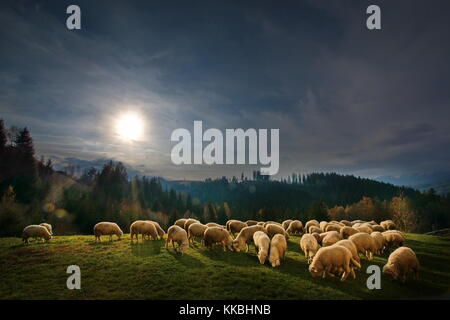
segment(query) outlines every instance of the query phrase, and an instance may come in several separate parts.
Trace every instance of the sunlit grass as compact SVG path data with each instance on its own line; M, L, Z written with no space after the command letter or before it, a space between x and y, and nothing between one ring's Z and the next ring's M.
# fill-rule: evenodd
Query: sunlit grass
M184 256L164 248L164 240L132 244L127 234L121 241L108 242L106 236L101 244L95 244L93 236L65 236L55 237L48 243L34 243L24 246L18 238L0 238L0 299L414 299L441 298L450 297L450 240L446 238L412 234L407 234L407 244L417 252L422 268L419 281L402 284L390 281L382 277L382 290L369 290L366 286L367 275L364 271L370 263L382 267L386 261L387 255L370 262L363 260L363 270L357 274L357 279L341 282L337 279L313 279L309 274L304 256L299 249L299 237L291 237L285 263L275 269L267 265L259 265L253 244L249 253L223 252L221 248L210 250L204 248L197 242L195 248L190 248ZM81 266L81 290L67 290L66 285L66 267L73 264Z

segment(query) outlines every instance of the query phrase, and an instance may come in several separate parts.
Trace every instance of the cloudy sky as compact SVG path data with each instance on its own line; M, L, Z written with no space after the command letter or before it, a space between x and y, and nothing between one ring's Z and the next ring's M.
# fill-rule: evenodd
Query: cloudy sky
M38 154L53 158L59 167L69 163L97 163L103 159L122 161L144 174L177 179L200 179L210 177L239 175L243 171L250 175L253 166L176 166L171 163L170 152L174 144L170 140L171 132L178 128L193 129L193 120L202 120L204 128L280 128L280 177L294 172L333 171L371 177L395 176L449 171L450 155L450 25L448 1L271 1L44 1L2 0L0 6L0 115L9 125L28 126L32 132ZM144 125L142 137L133 141L118 136L116 124L127 113L137 115ZM366 28L366 9L371 3L381 6L382 30L372 31ZM66 29L66 7L75 3L81 7L81 30Z

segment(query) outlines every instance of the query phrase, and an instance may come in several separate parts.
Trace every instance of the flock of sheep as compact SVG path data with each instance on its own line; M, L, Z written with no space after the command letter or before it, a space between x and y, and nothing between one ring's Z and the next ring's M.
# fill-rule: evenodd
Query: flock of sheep
M379 224L374 221L367 222L361 220L349 221L345 220L328 222L324 221L310 220L304 225L300 220L286 220L282 224L274 221L260 222L251 219L245 222L237 220L228 220L225 226L212 222L203 224L198 219L178 219L174 225L167 229L166 249L171 242L175 250L183 254L197 237L205 247L210 248L215 244L221 245L224 251L228 250L238 252L242 250L249 251L249 243L254 243L259 261L262 265L268 260L272 267L280 266L287 250L287 240L290 235L301 235L300 245L309 265L309 271L313 277L341 277L341 281L346 280L349 275L356 279L355 270L361 269L360 254L368 260L372 260L374 255L380 255L384 252L396 248L389 256L387 263L383 268L383 273L394 280L406 281L409 272L413 271L414 279L418 278L419 262L416 255L412 249L403 246L406 240L402 232L398 231L393 221L389 220L383 221ZM164 238L165 232L157 222L148 220L139 220L132 223L130 227L131 241L138 240L139 234L143 239L148 238L155 240ZM52 226L46 223L28 226L23 231L23 241L27 243L29 238L42 238L48 241L52 236ZM95 242L101 241L100 236L109 235L111 241L114 234L120 239L124 233L116 223L108 222L99 222L94 227Z

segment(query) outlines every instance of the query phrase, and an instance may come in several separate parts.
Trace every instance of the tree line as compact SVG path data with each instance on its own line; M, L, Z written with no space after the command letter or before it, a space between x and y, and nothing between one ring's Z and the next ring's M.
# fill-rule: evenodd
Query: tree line
M282 220L292 218L304 221L309 219L326 220L354 219L375 220L393 219L403 230L421 232L439 229L450 226L450 195L440 196L433 189L423 193L411 188L401 187L368 179L334 173L293 174L286 179L272 180L256 171L251 178L239 177L211 179L191 182L167 182L157 177L129 177L123 164L110 161L101 168L88 168L79 176L72 176L67 172L54 172L51 159L36 159L32 137L28 129L7 128L0 119L0 214L1 236L19 235L25 225L46 221L54 225L57 234L92 233L93 225L100 221L114 221L126 230L132 222L138 219L150 219L158 221L166 228L182 217L195 217L205 222L214 221L224 224L228 219ZM63 176L74 183L62 189L59 196L55 198L55 181Z

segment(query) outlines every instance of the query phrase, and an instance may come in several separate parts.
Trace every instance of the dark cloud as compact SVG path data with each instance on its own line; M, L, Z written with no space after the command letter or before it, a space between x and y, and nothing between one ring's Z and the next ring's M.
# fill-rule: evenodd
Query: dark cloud
M248 2L213 1L77 1L82 9L82 31L71 32L65 28L65 9L71 1L2 1L0 13L0 35L2 43L0 54L0 115L11 124L30 127L35 138L38 152L64 162L66 158L120 160L139 170L173 178L203 178L207 176L237 175L254 167L176 167L170 163L170 133L178 127L192 128L193 120L203 120L205 127L228 128L280 128L280 175L317 170L332 170L372 177L446 171L450 158L450 92L448 88L450 77L450 43L446 40L450 35L449 5L447 1L377 1L382 9L382 31L370 31L365 28L365 10L372 1L316 1ZM137 111L148 121L145 141L125 145L112 135L112 124L119 113L129 109Z

